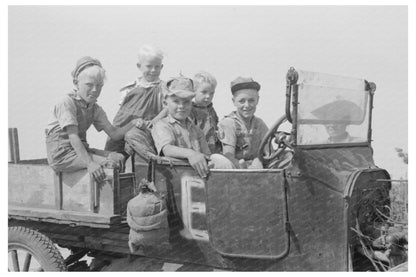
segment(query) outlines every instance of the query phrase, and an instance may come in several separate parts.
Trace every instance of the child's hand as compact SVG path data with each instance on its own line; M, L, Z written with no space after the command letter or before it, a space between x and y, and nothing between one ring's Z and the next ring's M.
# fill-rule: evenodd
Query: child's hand
M239 169L247 169L247 164L245 160L243 159L241 159L237 162L239 162Z
M136 118L138 119L134 119L131 121L134 126L140 129L144 129L145 126L146 128L146 121L140 118Z
M112 161L118 166L121 171L125 171L123 169L125 158L123 154L115 152L110 152L107 158Z
M153 125L160 119L158 118L154 118L153 120L147 121L147 128L149 128L149 129L153 127Z
M103 181L105 179L106 175L104 171L102 166L98 163L93 161L89 163L87 167L88 172L94 177L95 181L99 183Z
M206 159L204 154L197 152L196 151L193 155L188 158L188 160L190 164L198 173L202 178L206 178L208 174L209 170Z

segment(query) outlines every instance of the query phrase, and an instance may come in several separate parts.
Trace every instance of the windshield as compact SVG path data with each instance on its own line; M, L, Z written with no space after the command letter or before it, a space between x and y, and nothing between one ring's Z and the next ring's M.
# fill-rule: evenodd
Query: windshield
M341 77L325 74L300 71L298 85L297 130L297 145L329 144L352 143L360 143L367 142L368 138L369 116L369 92L365 90L365 81L360 79Z

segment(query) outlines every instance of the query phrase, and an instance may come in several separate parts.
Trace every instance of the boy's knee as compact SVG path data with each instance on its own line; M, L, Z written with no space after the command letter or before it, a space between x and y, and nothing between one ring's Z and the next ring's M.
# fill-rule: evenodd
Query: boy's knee
M214 169L234 169L236 168L232 162L227 158L224 156L220 154L212 154L210 157Z

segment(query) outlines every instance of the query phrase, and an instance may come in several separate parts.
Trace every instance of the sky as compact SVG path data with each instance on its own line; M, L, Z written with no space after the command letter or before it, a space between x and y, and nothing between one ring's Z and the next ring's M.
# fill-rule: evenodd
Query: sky
M161 48L165 54L163 71L160 77L164 80L181 74L191 77L199 70L206 70L217 78L218 84L213 103L220 118L234 110L231 100L230 82L238 76L250 76L261 84L260 99L256 115L263 119L269 127L285 112L285 77L288 67L365 79L376 83L373 117L373 141L375 164L388 170L394 178L407 177L407 167L397 156L394 147L400 147L408 151L408 11L406 6L8 6L8 127L18 127L21 159L45 158L44 130L54 105L61 97L72 89L71 71L80 57L88 55L99 59L106 70L108 78L98 101L112 121L117 111L120 97L119 89L136 78L139 73L136 66L138 49L144 44L152 44ZM90 128L87 139L92 147L103 148L107 136Z

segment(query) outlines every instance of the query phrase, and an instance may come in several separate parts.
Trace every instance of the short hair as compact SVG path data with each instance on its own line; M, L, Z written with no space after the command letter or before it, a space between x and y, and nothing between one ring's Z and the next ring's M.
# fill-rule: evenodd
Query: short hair
M138 57L138 61L141 62L143 58L151 57L155 57L161 59L159 60L163 60L164 55L162 51L157 47L150 45L143 45L139 50Z
M91 65L93 66L88 66L80 72L76 78L77 82L79 77L79 76L85 74L89 76L99 76L104 82L106 79L106 73L105 69L97 65Z
M194 84L196 89L203 83L207 83L213 86L214 90L215 89L217 85L217 81L213 75L205 71L198 71L200 72L196 73L193 79Z

